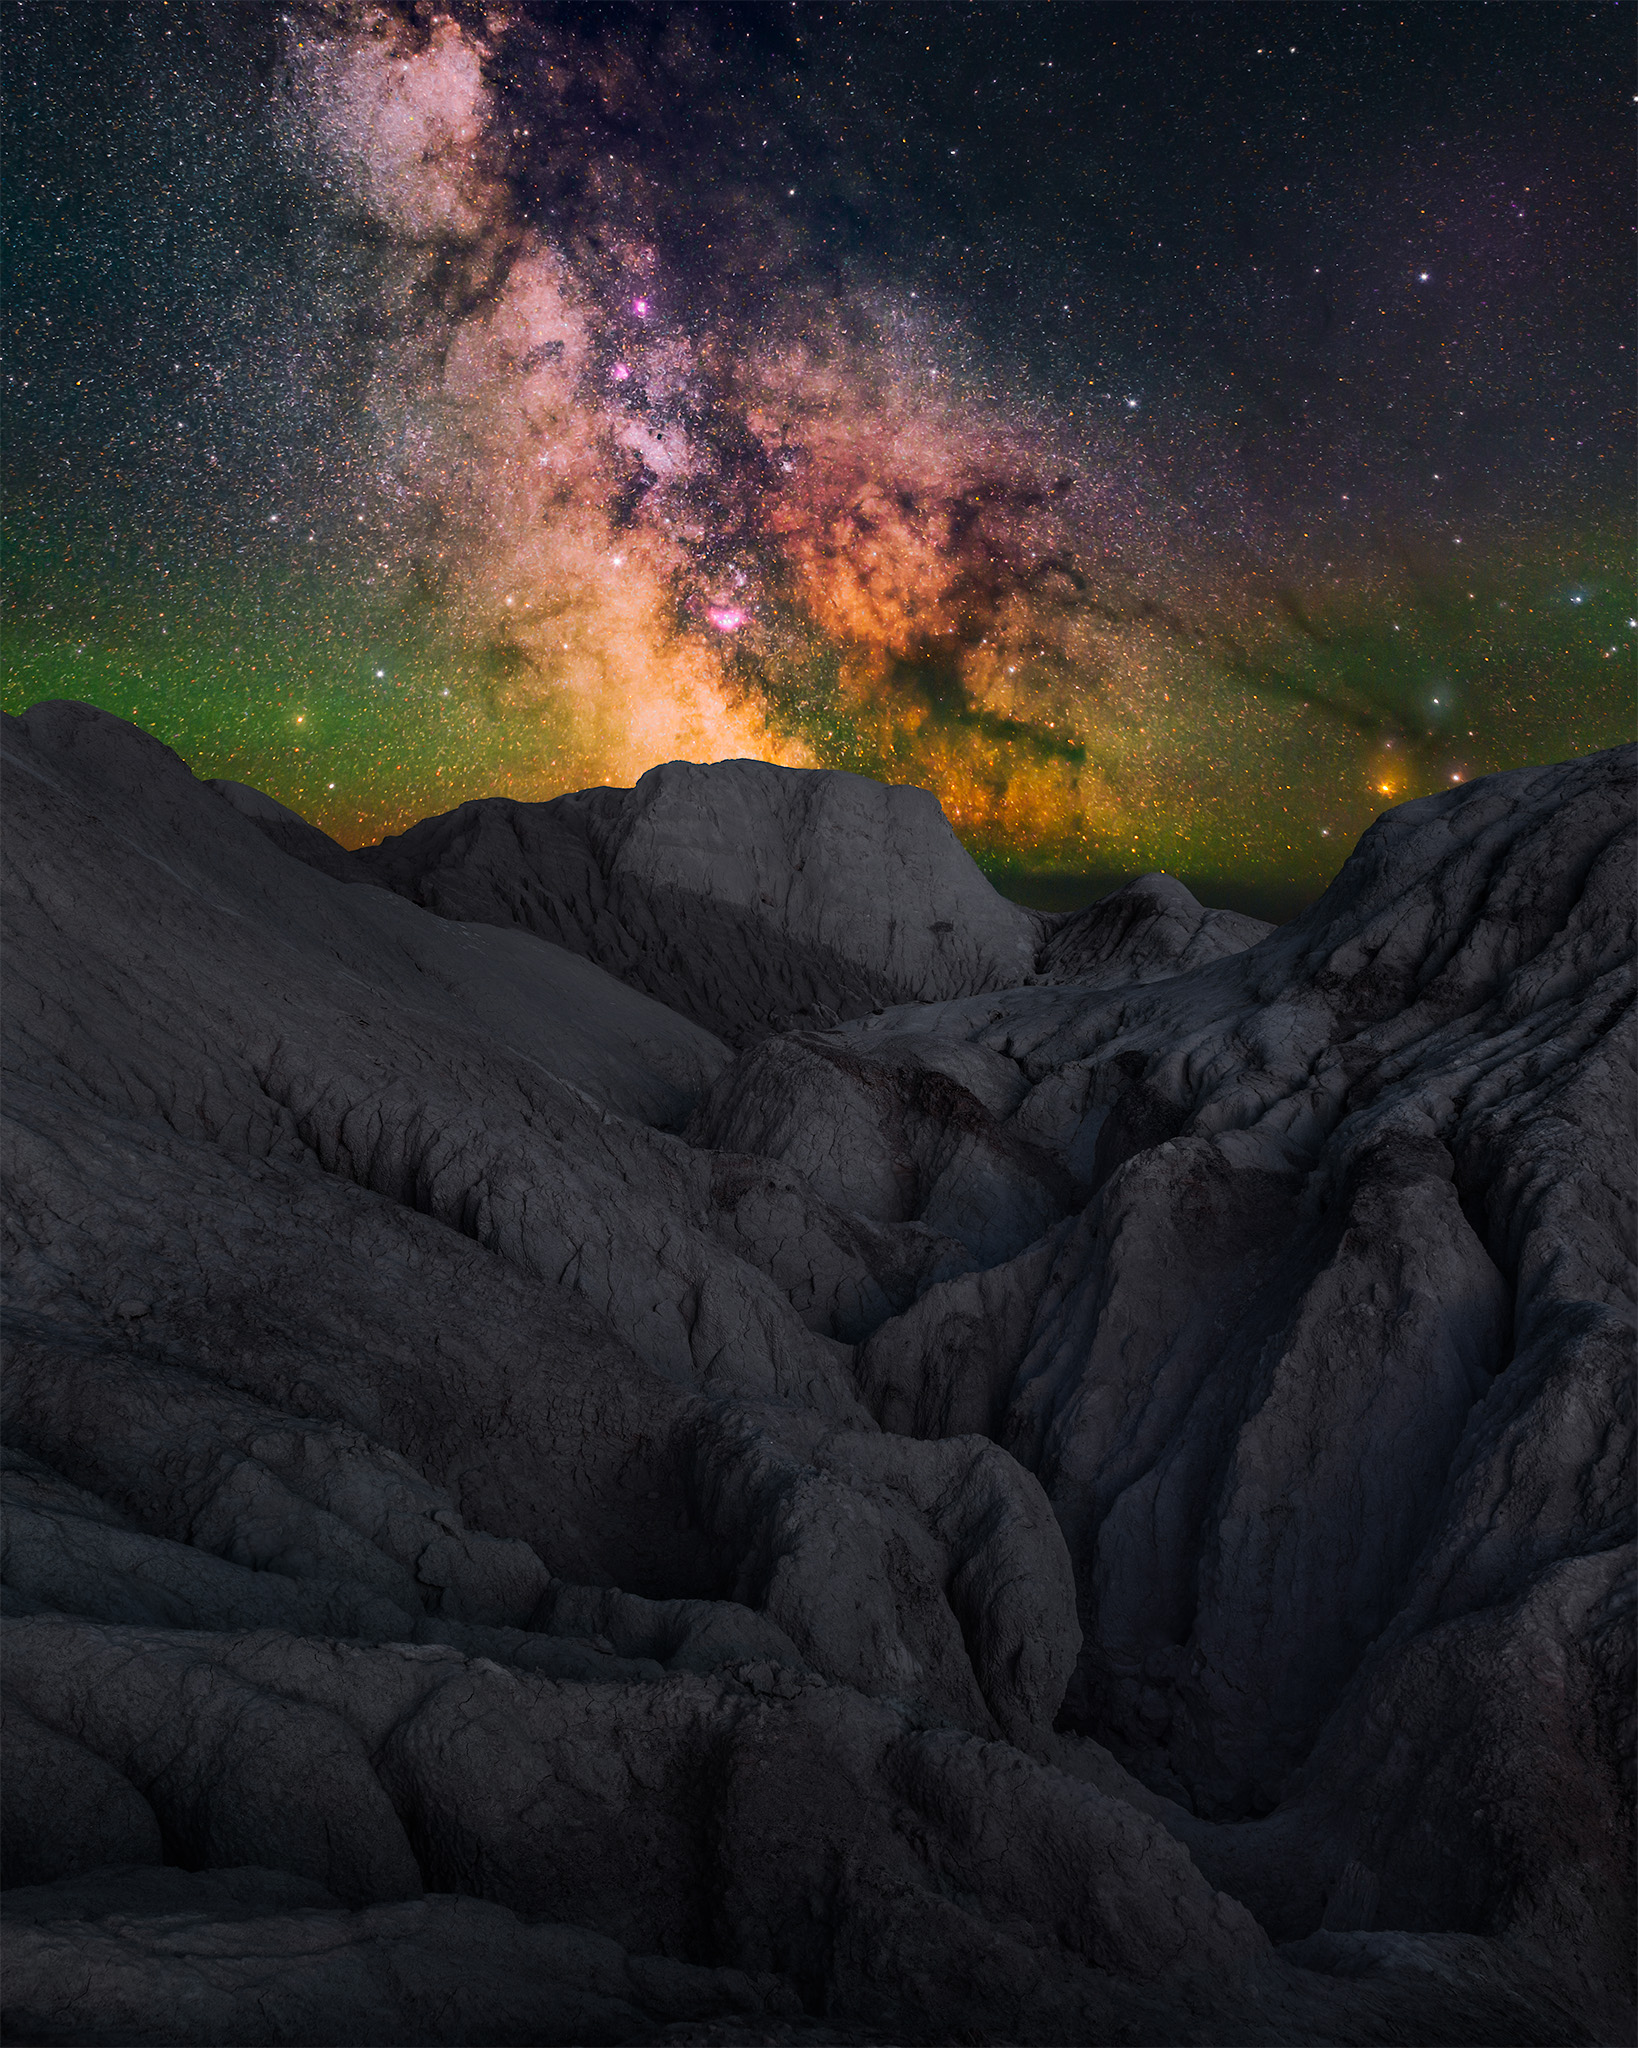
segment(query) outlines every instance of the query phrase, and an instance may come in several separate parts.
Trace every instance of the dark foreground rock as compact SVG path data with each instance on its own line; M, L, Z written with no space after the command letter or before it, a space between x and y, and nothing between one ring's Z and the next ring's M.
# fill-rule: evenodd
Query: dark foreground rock
M202 784L155 741L85 707L50 705L5 725L7 1262L4 1875L6 2037L22 2042L994 2041L1548 2043L1628 2039L1632 1902L1632 754L1501 776L1388 814L1305 918L1273 932L1149 876L1072 919L1037 919L991 893L927 799L848 778L725 763L536 806L474 805L354 856L251 790Z

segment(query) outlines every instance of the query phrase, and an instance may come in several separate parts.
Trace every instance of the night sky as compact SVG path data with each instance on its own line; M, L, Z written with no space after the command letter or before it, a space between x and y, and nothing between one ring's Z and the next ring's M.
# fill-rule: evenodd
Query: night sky
M1073 902L1096 880L1163 866L1215 900L1285 911L1313 895L1382 808L1490 770L1590 751L1631 735L1634 675L1634 9L1624 5L575 6L140 4L7 0L4 706L75 696L134 718L206 773L257 783L354 845L471 797L629 782L658 760L749 755L927 784L986 867L1032 900Z

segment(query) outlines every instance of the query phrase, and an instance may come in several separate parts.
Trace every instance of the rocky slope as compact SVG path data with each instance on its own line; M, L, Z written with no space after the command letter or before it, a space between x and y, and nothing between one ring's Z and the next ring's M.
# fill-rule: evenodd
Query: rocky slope
M1623 2040L1631 2030L1632 753L1498 777L1387 814L1308 915L1275 932L1150 876L1072 918L1042 919L994 896L927 797L835 774L671 764L628 791L469 806L356 856L252 790L201 783L152 739L84 706L46 705L6 724L5 2027L14 2041L494 2043L697 2040L1550 2043Z

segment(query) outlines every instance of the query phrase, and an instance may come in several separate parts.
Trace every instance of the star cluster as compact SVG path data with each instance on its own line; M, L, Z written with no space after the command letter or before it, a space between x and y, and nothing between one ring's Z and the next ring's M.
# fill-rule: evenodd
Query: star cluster
M1632 680L1631 26L1622 7L1103 7L364 5L82 7L12 0L6 706L73 694L135 717L206 771L258 782L354 844L474 794L548 795L683 756L840 765L931 786L981 859L1040 900L1146 865L1275 909L1310 895L1385 802L1627 736Z

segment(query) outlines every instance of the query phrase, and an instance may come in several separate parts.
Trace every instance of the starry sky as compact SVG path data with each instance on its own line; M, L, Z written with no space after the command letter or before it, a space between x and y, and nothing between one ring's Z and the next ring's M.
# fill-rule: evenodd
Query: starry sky
M1214 900L1283 916L1313 897L1385 806L1499 768L1586 752L1631 736L1634 670L1633 8L1622 4L717 4L7 0L4 707L73 696L130 716L206 773L257 783L354 845L481 794L542 798L686 756L837 766L934 788L965 842L1005 888L1050 908L1160 866Z

